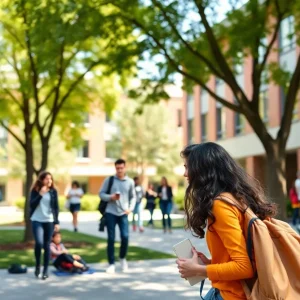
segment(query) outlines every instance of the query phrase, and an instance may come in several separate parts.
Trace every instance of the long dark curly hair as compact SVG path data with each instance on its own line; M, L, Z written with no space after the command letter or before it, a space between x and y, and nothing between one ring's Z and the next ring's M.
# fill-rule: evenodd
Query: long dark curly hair
M43 186L43 180L49 175L50 175L52 179L52 183L50 187L50 189L54 189L55 188L54 183L53 177L51 173L47 171L42 171L38 176L38 177L34 183L32 187L32 190L34 190L38 192L40 191Z
M213 202L220 194L226 192L232 194L236 199L252 209L255 214L261 219L275 216L277 212L277 206L273 203L267 201L263 190L259 182L246 173L243 168L239 166L223 147L215 143L207 142L208 143L196 144L187 146L180 154L185 160L187 171L189 184L186 191L185 198L185 210L187 217L186 228L191 229L196 236L203 238L208 219L210 218L209 227L215 222L215 218L212 212Z

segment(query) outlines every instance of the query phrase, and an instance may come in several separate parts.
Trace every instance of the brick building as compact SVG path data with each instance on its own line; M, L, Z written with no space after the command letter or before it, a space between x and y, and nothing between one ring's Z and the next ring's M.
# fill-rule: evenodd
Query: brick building
M214 141L225 147L229 152L249 173L257 178L263 183L265 182L265 152L261 143L247 122L244 117L228 109L215 101L206 91L201 89L199 86L195 86L192 94L184 93L183 100L183 122L184 144L197 143L208 141ZM291 72L295 69L297 58L300 53L300 49L296 42L296 38L289 38L294 31L294 19L292 16L283 20L276 43L280 50L272 52L270 60L279 62L282 67ZM272 83L262 85L260 93L261 102L260 113L272 134L276 134L280 123L284 100L284 94L282 88ZM287 145L286 164L287 162L287 174L288 188L295 178L297 169L300 170L300 106L298 101L295 106L292 125L289 139ZM237 66L239 73L237 77L238 82L248 95L251 95L252 89L251 83L252 63L252 57L247 57L241 65ZM220 96L224 97L226 100L234 102L234 97L230 89L224 82L213 77L211 77L207 85Z

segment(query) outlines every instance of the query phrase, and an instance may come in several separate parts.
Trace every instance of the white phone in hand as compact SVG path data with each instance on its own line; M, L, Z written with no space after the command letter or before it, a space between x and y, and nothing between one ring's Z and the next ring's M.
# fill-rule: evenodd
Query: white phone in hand
M178 258L184 258L189 259L193 257L193 253L192 250L193 246L190 240L188 239L186 239L173 246L173 249L175 253ZM206 279L206 277L196 276L198 277L193 277L187 278L187 279L191 286L193 286L198 283L205 279ZM198 256L198 260L199 264L205 265L204 264L200 258Z

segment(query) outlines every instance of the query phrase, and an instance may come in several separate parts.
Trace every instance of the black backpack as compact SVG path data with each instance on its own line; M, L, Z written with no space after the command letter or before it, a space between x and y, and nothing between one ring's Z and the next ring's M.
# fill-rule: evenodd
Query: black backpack
M100 199L100 204L99 202L98 208L99 212L103 215L105 214L105 212L108 202L106 201L102 201L104 200ZM109 177L108 189L107 189L106 193L109 194L110 194L114 179L114 176L110 176L112 177Z
M27 273L27 267L24 265L17 264L13 264L8 268L8 272L11 274L22 274Z

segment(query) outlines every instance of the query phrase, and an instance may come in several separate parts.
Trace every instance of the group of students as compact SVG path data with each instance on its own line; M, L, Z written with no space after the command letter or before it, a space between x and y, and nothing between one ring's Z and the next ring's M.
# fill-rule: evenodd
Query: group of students
M201 144L187 146L182 153L185 167L185 176L188 182L185 198L186 227L191 230L193 234L201 238L205 236L211 259L193 249L193 256L190 260L181 258L177 260L178 270L182 278L188 278L197 276L206 277L212 282L212 288L203 299L208 300L284 299L289 300L300 299L300 289L298 277L299 271L300 237L287 224L273 219L277 212L277 206L266 198L264 192L259 183L247 174L220 145L208 142ZM36 275L40 274L40 267L41 247L44 247L44 262L43 279L47 279L47 272L51 247L56 261L60 258L67 264L65 254L70 263L84 270L84 263L80 257L70 255L60 243L59 234L54 234L53 243L50 248L53 226L58 232L58 206L57 193L53 186L53 180L50 173L44 172L39 177L32 190L30 205L31 209L31 217L35 239ZM127 269L126 255L128 246L128 215L134 210L136 201L135 185L133 180L126 176L126 166L125 161L120 159L115 162L116 172L113 184L108 194L109 178L105 180L99 194L102 200L107 202L106 214L108 241L107 251L109 264L108 272L115 272L114 259L115 226L119 225L121 237L120 261L123 272ZM160 197L167 199L168 191L166 182L158 192ZM260 245L261 254L249 242L249 238ZM247 231L246 215L249 218L249 212L255 216L251 220ZM271 263L267 267L260 256L263 251L263 259ZM164 209L169 208L168 202L161 202ZM263 229L274 230L275 235ZM276 263L275 270L281 270L274 273L273 268ZM258 263L264 265L263 271ZM255 237L261 237L256 242ZM202 265L198 262L201 257ZM273 237L277 240L272 242ZM271 251L268 255L267 249Z
M172 230L172 222L170 214L172 210L173 204L173 196L172 187L169 185L166 177L162 177L161 184L155 192L153 183L148 183L148 188L145 194L143 187L140 184L139 176L134 178L136 197L136 202L135 207L133 211L133 218L132 223L133 227L133 231L139 230L141 233L144 232L143 222L142 215L143 208L142 199L145 198L146 200L146 204L145 209L149 210L150 215L150 219L148 223L148 226L154 227L153 216L154 210L156 206L156 199L159 199L159 205L162 215L162 223L163 229L166 234L168 229L171 234ZM138 226L136 226L136 215L138 219L137 222Z

